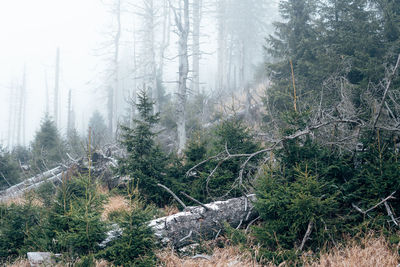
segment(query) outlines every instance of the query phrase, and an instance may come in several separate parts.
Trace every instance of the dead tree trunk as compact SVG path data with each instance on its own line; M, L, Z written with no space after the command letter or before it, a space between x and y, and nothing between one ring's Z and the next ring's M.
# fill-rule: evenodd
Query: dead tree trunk
M224 89L225 85L225 76L226 72L225 68L226 56L226 21L226 13L225 15L226 9L226 5L225 0L219 0L217 5L218 5L217 9L218 17L218 75L217 79L218 81L218 89L221 93Z
M194 0L193 3L193 64L193 83L192 89L194 94L199 94L200 92L199 88L200 82L200 78L199 74L200 64L199 65L200 59L200 32L201 14L201 10L202 0Z
M257 213L254 208L253 202L255 199L255 195L249 195L246 197L236 198L225 201L219 201L206 204L205 207L200 206L187 208L182 212L169 216L152 220L149 224L162 245L172 245L178 248L203 240L207 240L215 238L223 230L225 222L235 228L239 227L248 223L256 217Z
M143 10L144 30L143 28L145 42L144 47L145 51L144 52L146 60L145 76L147 77L146 82L150 86L149 94L155 103L154 111L155 113L159 112L158 85L157 87L157 69L155 45L156 18L156 8L154 0L143 0L143 6L144 4Z
M122 28L121 23L121 0L117 0L115 9L115 13L117 22L117 28L116 33L114 37L114 46L113 65L114 69L113 82L113 92L112 97L113 101L112 108L112 114L113 114L111 126L112 126L111 131L111 136L112 138L117 127L118 113L119 88L119 64L120 42Z
M53 101L54 107L54 121L57 127L59 127L59 122L58 117L59 119L58 108L59 89L59 85L60 67L60 48L57 48L56 58L55 73L55 78L54 97L54 103Z
M187 86L187 81L189 69L188 52L188 36L190 27L189 16L189 0L183 0L183 19L182 16L182 12L177 13L177 11L174 7L174 12L176 25L178 30L179 40L179 82L177 98L178 98L177 111L177 124L178 146L178 154L181 154L186 144L186 114Z
M148 225L151 227L159 243L163 246L167 246L171 245L176 248L182 247L204 240L216 239L224 228L224 224L228 223L231 227L238 228L247 224L254 220L258 216L253 204L256 199L255 195L248 195L248 196L221 201L214 202L200 206L188 207L183 211L176 214L160 218L150 221ZM121 229L115 224L112 230L108 232L107 237L99 246L106 247L108 243L118 238L122 233L123 229Z
M22 84L21 86L17 86L19 87L18 100L18 105L17 130L17 145L21 145L23 144L24 136L24 114L25 99L26 91L26 66L24 66Z

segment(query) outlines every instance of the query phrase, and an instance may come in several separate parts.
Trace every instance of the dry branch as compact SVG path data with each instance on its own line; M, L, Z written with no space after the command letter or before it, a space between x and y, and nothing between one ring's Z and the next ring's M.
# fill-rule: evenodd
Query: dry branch
M385 103L386 98L392 82L393 78L394 78L398 68L400 64L400 55L399 53L398 58L396 64L392 71L392 72L388 78L387 79L384 94L382 98L381 102L379 106L377 115L376 116L373 124L373 128L376 128L377 123L382 112L383 107Z
M309 238L310 235L312 231L313 222L311 219L308 225L307 230L304 236L300 246L299 249L299 251L302 251L306 242Z
M382 204L391 199L395 199L396 198L392 196L397 192L395 190L394 192L384 199L372 207L368 209L365 211L364 211L353 203L352 202L352 207L364 215L365 215L369 212L375 209Z
M187 207L180 198L176 196L177 195L173 193L172 190L171 190L167 187L161 184L157 184L157 186L162 187L164 189L173 196L174 199L181 205L182 205L182 206L185 210Z

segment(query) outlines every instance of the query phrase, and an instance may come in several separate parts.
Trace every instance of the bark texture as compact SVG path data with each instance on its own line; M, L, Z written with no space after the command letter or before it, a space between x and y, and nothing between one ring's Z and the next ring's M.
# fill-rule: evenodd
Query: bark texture
M156 219L149 222L149 226L154 230L156 236L163 245L172 245L177 248L186 246L190 244L195 243L201 240L207 240L215 238L224 227L225 222L235 228L247 224L258 215L254 208L253 203L255 199L255 195L249 195L246 197L236 198L223 201L213 202L205 205L208 209L200 206L188 207L183 211L176 214Z

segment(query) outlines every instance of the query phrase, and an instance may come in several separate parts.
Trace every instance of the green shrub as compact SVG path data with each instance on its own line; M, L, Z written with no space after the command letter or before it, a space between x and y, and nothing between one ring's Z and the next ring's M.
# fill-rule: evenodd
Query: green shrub
M0 190L7 188L21 181L21 174L18 162L12 155L3 148L0 145Z
M340 155L333 150L326 149L313 142L309 137L300 139L285 141L282 149L275 151L277 162L274 166L265 166L264 175L259 177L256 188L257 200L255 205L263 221L262 226L254 228L254 233L258 242L262 243L261 255L265 258L278 262L285 261L296 262L297 253L309 226L311 231L303 249L317 250L333 239L339 237L341 232L345 231L347 226L344 214L348 213L348 207L343 199L342 186L345 182L346 175L352 174L351 165L347 163L346 156Z
M0 263L4 263L4 262L26 254L26 252L38 250L45 251L47 244L48 240L47 240L44 229L42 227L45 222L45 211L44 209L33 204L33 199L29 197L24 204L13 204L9 205L3 204L0 205Z
M107 260L118 266L155 266L156 258L154 253L155 245L154 235L151 229L148 225L148 222L152 217L153 212L151 208L145 207L142 201L140 200L138 187L131 181L128 187L127 199L129 202L129 210L122 211L119 215L113 214L114 219L122 229L122 235L118 238L111 242L111 244L98 254L98 256Z
M49 236L55 240L55 245L54 250L58 252L67 252L72 257L89 254L98 251L99 245L105 238L105 234L107 230L106 224L101 219L102 208L105 200L105 197L97 191L97 183L88 176L80 176L71 178L65 178L60 188L58 189L55 200L51 208L48 222Z
M187 161L184 167L188 170L200 162L220 153L224 153L226 149L232 154L243 154L252 153L260 149L260 145L255 141L251 132L241 120L237 118L232 118L221 123L210 133L203 137L196 137L188 142L188 146L185 152ZM212 159L198 167L194 171L191 176L185 178L182 183L190 185L189 189L190 195L201 201L206 202L216 198L222 197L227 198L240 196L242 192L240 187L237 182L241 168L243 158L237 157L222 161L221 158ZM249 180L255 172L255 168L249 166L257 163L260 157L254 157L245 168L243 172L243 180L246 187L250 185ZM211 174L216 166L218 166L213 174L209 179L210 172Z
M121 126L122 133L120 142L126 150L128 155L124 158L120 158L118 172L121 175L126 175L131 177L137 179L140 193L148 200L160 206L165 205L169 199L164 191L160 191L160 188L156 185L159 183L167 185L168 180L166 176L166 172L167 158L159 146L155 141L156 134L153 129L159 123L159 114L153 115L153 103L143 90L138 96L139 102L137 106L139 117L133 121L135 127Z

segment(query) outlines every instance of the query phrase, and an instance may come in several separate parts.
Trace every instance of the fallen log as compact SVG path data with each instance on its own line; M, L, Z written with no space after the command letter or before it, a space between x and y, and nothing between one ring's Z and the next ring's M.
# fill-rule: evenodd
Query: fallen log
M0 202L4 202L10 199L22 196L27 192L40 187L45 182L61 183L63 173L74 168L77 173L85 173L89 167L87 158L80 158L79 160L71 159L71 161L34 176L34 177L27 179L0 192ZM117 165L117 161L113 158L104 154L102 151L95 151L92 155L91 174L92 172L93 177L98 177L109 184L112 182L117 185L118 179L115 181L112 180L114 177L110 168L111 166L115 167Z
M0 202L3 201L20 196L22 196L26 192L35 188L36 188L46 181L52 181L61 179L62 171L63 173L64 168L60 166L54 168L45 172L39 174L22 182L12 186L5 190L0 192Z
M224 229L224 223L228 223L232 227L236 227L247 224L252 221L257 217L257 213L254 208L255 194L243 197L230 199L225 201L220 201L204 204L207 208L200 206L188 207L183 211L176 214L152 220L148 224L152 229L161 246L166 246L170 245L176 248L180 248L204 240L208 240L216 238L220 232ZM114 229L108 233L106 240L99 245L102 247L106 247L108 243L116 239L122 234L122 230L115 224Z

